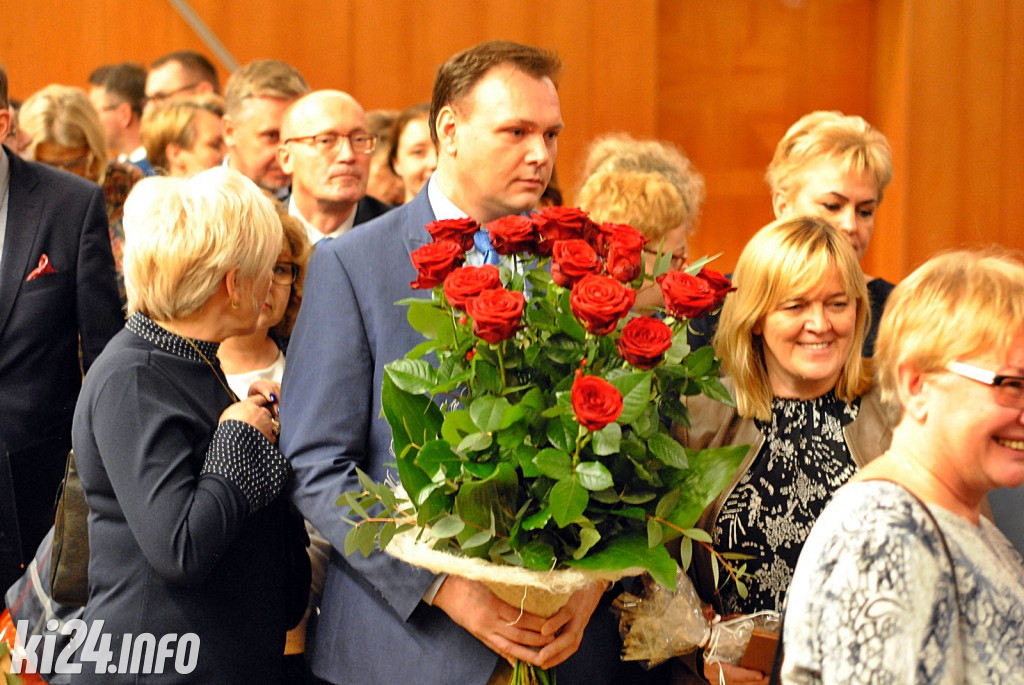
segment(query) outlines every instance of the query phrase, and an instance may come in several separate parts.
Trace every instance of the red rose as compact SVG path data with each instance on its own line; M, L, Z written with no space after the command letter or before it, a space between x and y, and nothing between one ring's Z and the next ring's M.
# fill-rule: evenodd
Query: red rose
M474 235L480 228L479 224L471 218L450 219L434 221L427 225L426 229L430 234L434 242L438 242L442 240L450 240L459 244L464 252L474 248Z
M467 300L474 298L484 291L502 287L499 269L493 265L484 265L479 267L469 266L464 266L454 269L444 280L443 286L445 295L450 305L456 310L465 311Z
M489 343L497 343L512 336L519 326L525 306L525 298L522 292L502 289L485 290L481 294L467 302L467 312L473 319L473 334Z
M673 317L691 319L700 317L714 310L717 306L719 301L715 293L705 279L680 271L669 271L657 278L657 282L660 284L667 312Z
M606 266L609 273L618 280L625 283L634 280L640 273L643 248L649 240L634 227L622 224L605 224L602 229L607 250L606 255ZM604 226L610 227L605 231Z
M411 260L418 272L417 280L409 284L414 289L430 289L442 283L449 273L464 260L464 251L458 243L450 240L444 240L419 247L411 253Z
M532 252L536 244L536 228L533 222L529 217L518 215L510 215L491 222L486 225L493 249L499 254L506 255L522 252Z
M596 226L584 211L578 208L571 208L559 206L551 206L542 208L539 212L533 214L532 218L537 228L538 240L536 248L537 254L543 256L548 256L552 254L554 243L559 240L580 239L585 239L596 231Z
M725 276L719 272L705 268L702 268L697 276L705 280L714 293L719 305L724 299L726 294L735 290L730 280Z
M574 381L571 392L571 402L578 421L583 426L591 431L598 431L616 420L621 415L623 408L623 400L620 392L610 383L602 378L595 376L578 376Z
M625 325L619 338L616 343L619 353L626 362L639 369L650 369L656 366L661 361L664 354L672 345L672 329L661 320L650 317L639 317L631 320Z
M574 285L570 294L570 306L575 316L591 334L606 335L616 328L617 322L629 312L635 302L636 292L609 276L592 274L583 277Z
M552 254L551 275L554 282L563 287L571 287L583 276L594 273L600 273L602 269L602 263L596 252L590 244L581 239L568 239L555 241Z

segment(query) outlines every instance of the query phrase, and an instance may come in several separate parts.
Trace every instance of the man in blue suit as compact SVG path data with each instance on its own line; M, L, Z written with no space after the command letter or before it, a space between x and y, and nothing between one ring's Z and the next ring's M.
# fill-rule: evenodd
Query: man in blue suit
M53 522L54 499L71 445L71 423L83 373L123 324L101 187L68 173L23 160L5 147L0 152L0 590L7 588L19 575ZM0 66L0 141L4 138L10 125L6 72Z
M532 47L506 42L487 42L458 54L441 66L435 81L431 110L431 132L440 154L436 173L414 200L321 246L314 254L306 280L305 297L289 350L281 405L282 449L294 468L293 499L302 512L330 541L333 548L316 631L309 648L314 674L333 683L480 684L500 674L506 658L517 658L550 668L583 649L558 670L561 684L614 682L619 640L610 613L602 611L600 620L589 621L605 589L600 583L580 591L562 611L547 621L506 604L479 583L454 576L439 577L381 554L344 556L344 538L349 529L335 500L342 492L358 489L356 466L380 482L389 475L388 463L394 463L389 425L380 415L383 365L404 355L422 339L406 322L406 309L393 303L414 294L409 285L416 277L409 253L430 241L425 226L433 220L469 216L481 223L534 208L552 173L562 121L555 82L561 66L557 57ZM481 263L484 257L474 250L467 255L468 263Z

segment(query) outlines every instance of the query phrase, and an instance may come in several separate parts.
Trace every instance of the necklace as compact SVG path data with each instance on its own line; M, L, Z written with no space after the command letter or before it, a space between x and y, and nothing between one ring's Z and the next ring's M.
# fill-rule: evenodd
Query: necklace
M224 388L233 402L237 402L240 400L237 396L224 381L212 363L195 343L188 336L181 336L172 326L171 330L193 348L202 359L213 372L221 386Z

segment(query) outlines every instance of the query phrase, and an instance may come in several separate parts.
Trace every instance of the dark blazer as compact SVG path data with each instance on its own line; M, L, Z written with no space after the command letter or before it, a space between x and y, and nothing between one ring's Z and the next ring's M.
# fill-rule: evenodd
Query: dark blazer
M367 222L387 212L394 207L381 201L374 197L367 195L358 202L353 226Z
M440 610L420 601L435 577L430 572L409 566L384 554L344 556L344 538L349 529L335 500L343 492L358 489L356 466L379 482L390 476L397 481L389 424L380 415L383 365L403 356L423 339L406 321L406 307L393 304L400 299L430 294L409 289L416 276L409 253L430 241L425 225L434 220L425 188L413 200L315 250L307 273L303 303L290 344L281 400L281 449L293 466L292 497L302 514L330 541L333 547L318 622L306 644L315 674L334 683L394 683L484 685L492 673L499 657ZM580 652L558 669L561 684L640 682L616 676L620 643L613 615L602 604L588 626Z
M23 160L4 148L10 167L8 215L0 272L0 470L10 470L18 522L14 531L5 520L0 545L12 544L20 531L21 561L27 562L53 522L53 501L70 445L71 421L82 378L82 364L87 369L123 323L101 187L71 174ZM55 273L25 281L45 253ZM20 570L0 567L0 586L7 587Z

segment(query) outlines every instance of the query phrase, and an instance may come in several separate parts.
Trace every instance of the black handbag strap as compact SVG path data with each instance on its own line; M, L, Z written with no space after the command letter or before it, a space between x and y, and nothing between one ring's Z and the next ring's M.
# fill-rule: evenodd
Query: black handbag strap
M927 516L938 534L939 540L949 565L951 571L955 601L955 610L959 621L960 615L960 596L953 557L941 527L931 510L923 500L908 488L894 480L882 477L876 477L861 482L866 482L870 480L890 482L900 487L916 501ZM780 623L780 630L779 640L772 666L769 681L769 685L778 685L781 681L781 670L783 659L783 645L785 614L784 609Z

